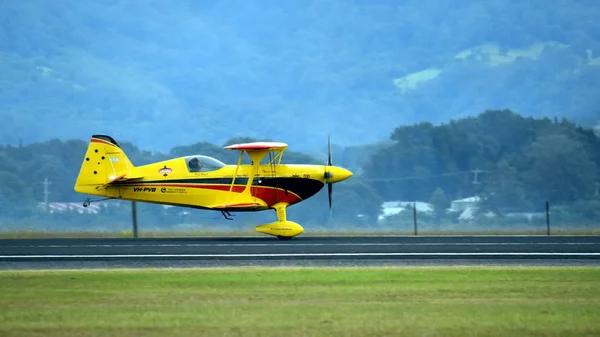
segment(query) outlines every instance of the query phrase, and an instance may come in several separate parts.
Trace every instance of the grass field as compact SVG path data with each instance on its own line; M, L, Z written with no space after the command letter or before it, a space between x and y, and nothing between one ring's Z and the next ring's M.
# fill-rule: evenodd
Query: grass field
M600 268L484 267L478 268L458 267L412 268L252 268L72 271L0 271L0 336L325 336L600 336Z

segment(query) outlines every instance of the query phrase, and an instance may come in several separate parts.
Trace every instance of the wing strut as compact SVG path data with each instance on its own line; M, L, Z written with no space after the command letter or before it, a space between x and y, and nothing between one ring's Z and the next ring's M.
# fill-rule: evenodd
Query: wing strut
M255 176L260 175L259 166L261 162L268 153L275 151L279 152L278 156L271 158L271 166L277 158L281 162L281 153L287 148L287 144L274 142L252 142L254 143L235 144L224 147L227 149L241 151L237 166L228 192L233 192L233 186L235 183L239 167L241 166L241 161L243 157L243 152L246 152L252 161L252 167L248 173L248 179L243 191L240 193L231 193L232 198L229 202L223 205L216 205L212 208L219 209L248 209L267 206L264 201L255 198L252 194L252 187Z
M259 164L268 152L269 151L246 151L242 150L239 157L238 162L229 191L231 192L236 179L238 170L241 165L241 161L243 157L243 153L247 152L249 156L252 161L252 169L248 175L248 180L244 189L241 193L237 193L231 194L233 198L229 200L227 204L236 207L248 206L249 207L257 207L256 199L252 197L251 188L254 178L258 172L258 168ZM258 206L262 205L259 202Z
M234 173L230 187L229 192L231 192L235 183L235 181L237 176L238 170L241 164L244 152L245 151L240 151L240 153L236 168L236 169Z

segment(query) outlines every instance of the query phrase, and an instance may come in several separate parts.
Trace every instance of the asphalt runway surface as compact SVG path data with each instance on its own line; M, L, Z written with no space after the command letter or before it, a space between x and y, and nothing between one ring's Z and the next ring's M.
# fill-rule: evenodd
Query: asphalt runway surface
M284 242L265 235L265 237L207 237L116 239L0 239L0 269L139 268L221 267L226 266L403 266L426 265L543 265L566 266L600 266L600 236L327 236L318 237L300 236Z

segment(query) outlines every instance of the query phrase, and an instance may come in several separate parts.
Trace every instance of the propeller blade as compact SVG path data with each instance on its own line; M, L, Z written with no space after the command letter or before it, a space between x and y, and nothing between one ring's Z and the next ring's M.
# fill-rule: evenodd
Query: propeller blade
M331 149L330 137L328 134L328 166L332 166L332 162Z
M330 137L328 134L328 159L327 166L332 166L331 148L330 141ZM327 171L327 167L325 165L324 170L324 182L327 183L327 179L331 178L330 177L330 172Z
M328 196L329 204L330 214L332 210L332 185L330 182L328 185Z

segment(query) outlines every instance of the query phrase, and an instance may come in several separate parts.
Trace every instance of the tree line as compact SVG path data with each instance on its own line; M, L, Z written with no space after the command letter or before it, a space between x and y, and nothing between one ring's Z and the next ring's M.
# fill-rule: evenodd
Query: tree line
M312 198L289 209L289 217L299 222L317 226L327 223L333 226L381 226L377 219L380 214L383 201L423 201L431 203L435 208L430 220L440 222L457 222L457 215L446 211L452 200L475 196L482 198L478 213L492 212L499 218L515 213L544 211L545 202L549 201L564 221L600 221L600 139L592 128L583 127L565 119L536 118L526 117L509 110L488 110L477 116L463 118L436 125L429 122L398 126L386 142L347 147L333 146L334 164L349 168L356 174L346 182L334 186L333 218L329 213L325 189ZM83 201L85 196L74 193L73 187L88 144L87 140L53 140L24 146L0 145L0 223L14 223L15 219L28 219L33 222L48 216L38 207L42 201L72 202ZM129 142L119 143L135 165L139 165L191 154L202 154L215 157L229 164L236 164L238 153L222 149L224 145L265 139L238 136L220 145L204 142L174 147L167 154L144 150ZM186 221L213 222L218 219L213 212L173 208L166 211L158 205L141 205L140 214L157 227ZM326 148L320 155L303 153L287 150L284 154L283 163L325 164ZM99 224L110 219L129 222L128 207L111 210L88 221ZM82 216L54 214L53 219L62 223L81 223ZM243 219L273 221L271 211L250 215L241 215Z
M385 200L430 200L434 198L441 207L448 203L439 201L475 196L482 198L481 212L491 211L500 216L513 212L539 212L544 210L546 201L576 213L584 213L586 217L600 220L600 207L598 195L598 188L600 177L600 139L593 129L580 126L565 119L524 117L509 110L489 110L477 116L454 120L435 126L429 122L397 127L390 137L393 142L376 150L364 165L364 177Z

